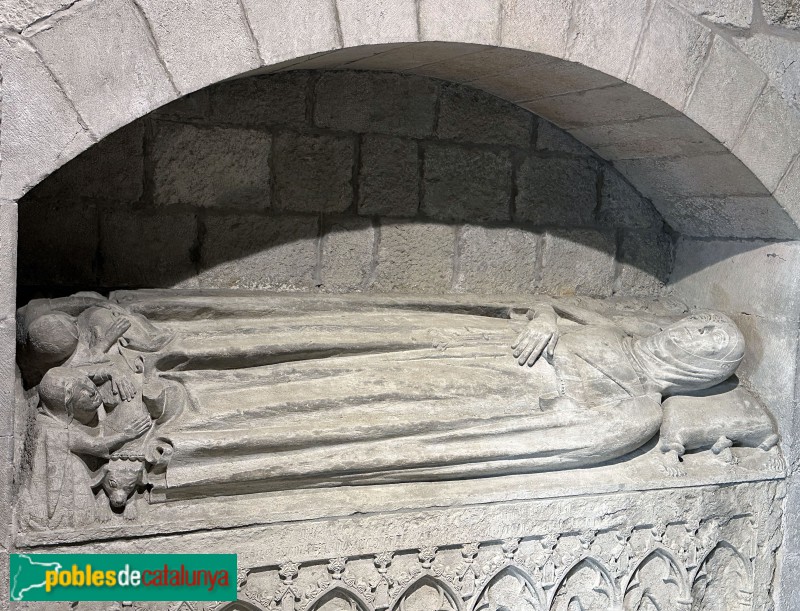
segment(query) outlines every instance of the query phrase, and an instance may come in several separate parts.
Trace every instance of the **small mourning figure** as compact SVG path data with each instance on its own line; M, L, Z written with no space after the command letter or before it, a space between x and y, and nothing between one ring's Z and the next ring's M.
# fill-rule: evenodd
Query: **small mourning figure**
M175 390L175 384L161 381L145 363L144 355L156 351L170 340L170 336L158 332L144 317L133 314L95 294L88 293L57 300L35 300L18 311L18 344L20 369L32 401L37 410L35 430L28 444L28 475L25 487L31 524L35 526L75 526L95 518L108 519L108 507L132 519L136 509L128 504L133 493L145 485L145 468L161 472L169 458L169 449L158 436L156 429L182 408L182 397ZM46 496L47 513L37 514L35 507Z
M130 421L121 431L108 431L99 418L99 412L103 407L130 400L135 391L129 378L103 367L71 368L55 367L45 373L38 387L40 401L39 412L36 417L35 443L32 452L32 471L26 491L26 504L31 525L55 527L74 526L93 521L96 500L92 489L97 486L96 469L124 444L143 435L151 427L151 419L143 415Z

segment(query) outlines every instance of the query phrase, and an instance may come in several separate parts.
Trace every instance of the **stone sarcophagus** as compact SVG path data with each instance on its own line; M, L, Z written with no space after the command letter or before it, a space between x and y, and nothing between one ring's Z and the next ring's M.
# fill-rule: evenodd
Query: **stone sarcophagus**
M767 609L780 534L783 465L777 432L766 406L735 374L746 349L742 335L730 318L715 312L688 312L680 303L635 300L377 297L151 290L33 301L18 311L18 410L28 429L20 458L19 546L94 551L154 551L236 551L240 556L240 607L292 611L348 609L414 611L648 609ZM227 603L182 603L188 608L223 609Z

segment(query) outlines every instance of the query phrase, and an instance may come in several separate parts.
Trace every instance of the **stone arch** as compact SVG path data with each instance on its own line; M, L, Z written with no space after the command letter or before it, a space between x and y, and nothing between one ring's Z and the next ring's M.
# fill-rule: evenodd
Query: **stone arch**
M726 609L748 609L752 607L752 584L753 574L751 562L732 544L724 540L717 543L703 558L691 576L693 611L712 611Z
M515 591L512 595L516 602L524 601L528 606L528 611L544 611L546 607L546 596L540 585L537 584L524 567L512 561L498 569L484 581L485 584L474 598L470 606L470 611L483 611L494 608L495 604L490 606L487 600L492 593L492 589L500 585L510 585L500 583L504 581L511 581L516 580ZM517 606L502 605L502 607L513 611L517 611Z
M268 9L254 1L218 3L195 12L168 11L166 1L152 0L135 6L127 0L80 2L10 34L4 44L4 164L2 197L12 201L63 163L115 129L177 97L223 79L250 72L319 67L371 68L425 73L468 82L532 110L570 130L583 141L613 160L629 179L664 210L675 206L675 199L687 200L673 221L692 228L692 219L718 216L734 224L754 206L771 221L767 230L796 232L787 215L795 215L797 164L800 117L774 90L750 60L701 22L666 0L657 0L649 12L645 2L605 7L600 15L589 0L577 0L571 12L554 0L534 3L460 0L457 5L403 0L389 9L341 0L320 4L284 2ZM221 54L218 42L220 26L229 37ZM725 74L746 75L734 83ZM78 43L83 53L68 53Z
M576 604L578 609L588 609L601 608L596 605L605 604L609 610L618 608L620 597L614 577L601 561L591 556L582 556L574 561L563 570L550 595L549 606L550 611L572 611ZM594 597L598 599L587 601L581 597ZM577 582L573 586L570 581ZM584 605L588 602L589 606Z
M389 611L462 611L462 606L459 595L452 587L445 582L429 574L424 574L408 583L394 595Z
M633 565L631 572L623 583L621 590L625 609L638 609L638 606L633 606L648 596L653 600L656 608L660 608L657 603L662 601L674 604L682 601L688 603L691 599L691 592L686 569L669 549L659 546L649 552ZM642 583L642 572L657 561L661 561L665 566L659 568L666 569L666 573L658 577L664 583ZM663 584L671 587L663 588ZM650 580L655 576L650 574ZM649 591L655 589L654 593Z
M348 605L350 611L371 611L372 607L363 597L363 595L356 590L343 583L338 583L319 593L316 597L311 600L305 608L308 611L325 611L330 608L340 609L344 607L329 604L331 603L338 602Z

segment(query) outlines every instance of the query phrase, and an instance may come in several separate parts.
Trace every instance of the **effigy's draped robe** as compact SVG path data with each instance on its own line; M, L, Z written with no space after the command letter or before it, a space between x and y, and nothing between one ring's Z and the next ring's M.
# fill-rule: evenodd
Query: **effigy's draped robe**
M184 384L193 404L162 432L175 447L166 476L166 490L177 497L305 486L443 479L585 466L617 458L642 446L657 432L660 421L659 399L645 394L622 332L612 326L601 328L574 325L565 329L553 360L556 367L542 359L532 368L518 366L509 347L527 321L509 319L506 312L490 308L458 308L426 303L380 304L342 299L277 299L234 305L221 297L179 301L136 299L127 304L176 336L156 357L156 366L164 375ZM565 382L574 401L566 406L548 407L546 400L564 393Z

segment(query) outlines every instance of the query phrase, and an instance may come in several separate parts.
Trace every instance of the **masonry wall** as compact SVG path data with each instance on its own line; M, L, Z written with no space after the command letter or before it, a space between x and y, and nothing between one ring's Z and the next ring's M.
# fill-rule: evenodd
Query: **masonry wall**
M114 133L47 179L20 203L19 272L20 299L47 292L124 287L230 287L280 290L458 292L651 295L659 293L671 270L673 242L658 212L613 169L566 133L523 109L475 89L422 77L384 73L298 71L231 81L188 96Z

